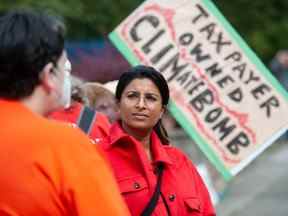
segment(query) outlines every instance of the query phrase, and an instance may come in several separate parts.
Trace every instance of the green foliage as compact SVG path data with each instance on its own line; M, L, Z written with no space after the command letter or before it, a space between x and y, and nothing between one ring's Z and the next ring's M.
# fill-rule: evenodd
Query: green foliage
M288 1L278 0L260 0L262 1L240 0L229 1L225 0L214 0L215 3L224 15L241 35L244 39L265 62L269 61L279 49L288 48L286 40L288 33Z
M80 19L76 18L68 18L67 21L68 25L72 30L70 34L72 38L84 38L88 39L91 38L95 38L95 36L104 36L111 32L115 27L141 3L141 0L104 0L100 1L88 0L82 0L83 8L83 14Z
M259 0L255 1L247 0L215 0L213 1L223 14L247 42L264 61L268 62L277 50L287 47L286 38L288 34L288 1L282 0ZM88 40L93 38L106 36L110 32L143 1L141 0L12 0L1 0L0 7L0 13L11 8L20 7L31 7L49 11L63 16L66 22L68 29L68 38L73 39L77 39Z

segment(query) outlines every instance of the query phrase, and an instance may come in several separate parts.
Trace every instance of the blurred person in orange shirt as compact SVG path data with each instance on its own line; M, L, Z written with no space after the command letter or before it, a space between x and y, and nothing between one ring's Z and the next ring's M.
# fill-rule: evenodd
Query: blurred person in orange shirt
M67 58L64 48L64 25L56 19L42 13L19 10L9 12L0 17L0 118L3 125L0 131L1 142L0 147L0 215L43 215L51 215L55 216L66 215L129 215L128 210L120 196L119 191L109 168L97 149L80 130L45 118L51 112L68 104L70 96L70 75L64 68Z

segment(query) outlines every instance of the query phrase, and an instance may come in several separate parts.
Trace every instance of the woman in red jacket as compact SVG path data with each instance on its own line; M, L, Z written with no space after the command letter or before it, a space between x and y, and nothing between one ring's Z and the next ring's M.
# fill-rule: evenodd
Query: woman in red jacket
M161 123L161 117L165 111L169 100L169 91L167 83L161 74L151 67L143 66L138 66L125 73L120 77L116 92L116 97L119 103L120 115L120 120L111 127L109 135L100 145L110 161L121 192L129 208L132 215L154 215L160 216L172 215L183 216L187 215L204 216L213 216L215 213L206 188L196 169L190 160L180 151L170 145L167 134Z

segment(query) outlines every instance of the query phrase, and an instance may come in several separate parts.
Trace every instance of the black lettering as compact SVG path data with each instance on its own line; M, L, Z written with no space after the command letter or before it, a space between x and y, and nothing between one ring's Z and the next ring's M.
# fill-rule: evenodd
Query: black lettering
M247 147L250 143L250 141L248 137L245 133L241 132L227 144L227 147L230 152L235 155L239 154L240 149L239 148L240 146L245 147Z
M187 80L191 74L193 72L189 71L191 72L187 72L180 76L179 77L178 79L177 77L177 81L181 84L179 85L183 85Z
M145 16L140 18L134 25L131 29L130 31L130 35L133 41L138 42L143 39L138 35L138 29L141 24L147 22L151 24L151 25L154 29L159 26L160 21L159 20L156 16L151 15L147 15ZM146 35L143 36L146 37Z
M238 70L239 74L239 78L242 79L243 76L246 69L247 64L245 63L243 63L239 65L232 68L232 69L235 73L235 70L237 72Z
M237 88L228 94L228 95L230 98L231 99L236 102L241 102L243 98L243 94L241 89L240 88L239 86L238 88Z
M232 59L236 62L237 60L237 62L241 60L242 58L241 52L240 54L238 51L236 51L224 58L225 61Z
M172 75L166 80L169 82L175 78L178 74L188 66L188 63L180 65L179 64L179 53L178 53L172 57L168 62L161 67L159 71L162 73L166 70L171 66L172 66L171 73L172 71Z
M197 90L200 86L204 86L205 85L203 81L201 81L194 86L192 87L194 88L189 89L188 93L189 95L193 95L195 90L196 92Z
M274 96L271 97L266 101L260 105L261 110L262 108L266 108L266 115L269 119L271 116L271 111L273 107L276 108L274 107L279 107L280 105L279 100Z
M209 14L205 11L203 7L200 6L202 5L196 4L196 6L199 10L200 13L192 20L192 23L195 24L200 18L205 17L205 18L209 17Z
M196 111L201 112L205 109L204 108L205 104L212 104L214 100L213 93L208 89L205 90L205 91L201 93L196 97L190 101L190 103Z
M205 116L205 121L209 123L212 123L216 121L222 113L222 109L220 108L216 108L207 113L206 118Z
M158 52L151 60L152 63L155 64L159 62L163 57L164 56L173 48L175 47L171 44L170 44L168 45Z
M163 30L161 30L154 36L144 45L142 47L143 52L146 54L150 53L151 49L150 49L152 44L157 40L158 40L161 35L164 35L162 34L166 31Z
M211 44L215 44L216 46L216 52L219 54L221 51L223 46L231 45L231 41L223 41L223 34L221 31L218 35L218 37L216 41L212 41Z
M189 81L184 87L185 91L192 83L196 83L198 80L193 74L191 78ZM203 82L203 84L204 84L204 83Z
M215 23L211 23L207 25L200 29L200 30L201 33L206 32L207 34L207 38L205 39L210 40L212 36L214 33L216 25Z
M267 85L263 83L261 85L251 91L252 94L254 98L258 100L260 95L265 95L265 91L268 92L272 91L271 90L271 88Z
M221 135L220 139L221 141L227 137L236 127L236 125L232 124L233 125L228 125L229 121L230 121L229 117L226 117L223 119L212 128L214 131L219 130L219 132Z
M203 61L211 58L209 54L202 54L202 44L198 43L190 52L191 55L193 55L191 56L196 55L195 59L197 60L195 61L199 63Z
M222 72L222 70L219 66L218 68L218 63L214 63L214 64L205 69L207 74L210 74L210 78L211 76L212 78L216 76L217 75L221 74Z
M221 79L217 81L218 85L222 88L223 88L229 84L230 83L234 83L234 80L231 76L227 75L225 76Z
M186 46L192 43L192 42L194 38L193 34L191 33L184 33L184 34L180 36L179 41L181 45Z
M254 76L254 71L251 70L249 76L249 77L245 82L245 84L248 84L252 81L257 81L255 82L260 81L260 77Z

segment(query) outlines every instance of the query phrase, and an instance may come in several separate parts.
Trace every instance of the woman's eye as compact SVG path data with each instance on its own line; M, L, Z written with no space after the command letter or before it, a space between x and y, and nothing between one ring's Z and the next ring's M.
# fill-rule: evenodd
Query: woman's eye
M156 101L158 99L152 96L147 96L147 98L146 96L147 100L152 101Z
M127 97L130 98L136 98L137 96L137 94L128 94Z

